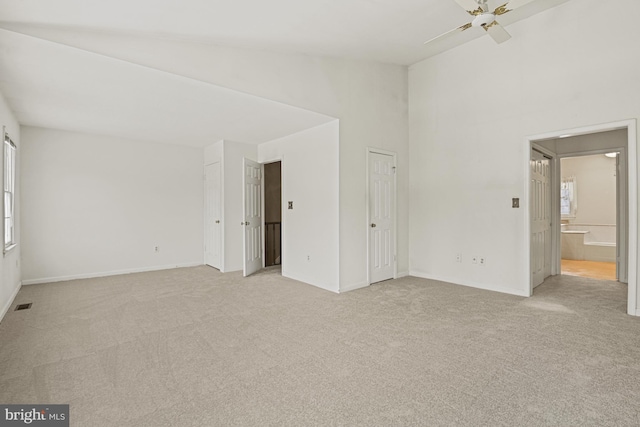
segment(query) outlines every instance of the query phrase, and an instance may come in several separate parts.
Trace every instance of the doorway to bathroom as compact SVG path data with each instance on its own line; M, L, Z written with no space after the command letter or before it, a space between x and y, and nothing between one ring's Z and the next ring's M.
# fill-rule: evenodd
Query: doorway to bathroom
M530 205L528 212L527 255L531 263L527 272L531 295L539 283L536 279L536 258L535 217L534 188L535 175L532 167L533 151L537 150L549 159L551 184L548 196L551 212L549 223L551 231L551 245L544 254L544 258L550 260L550 276L556 276L555 282L562 277L572 278L568 275L562 276L562 230L581 232L563 234L593 234L586 243L611 243L611 239L600 239L599 232L585 229L571 229L571 225L580 224L567 218L562 218L561 209L570 216L576 212L571 213L572 206L567 204L567 190L571 185L571 180L566 168L563 174L561 166L561 159L598 155L606 161L605 153L617 153L611 162L615 160L616 168L615 172L616 184L614 190L616 215L614 224L593 224L597 225L615 225L615 268L618 282L627 284L627 313L636 316L640 315L638 308L637 269L638 218L637 213L637 145L635 120L622 121L552 132L528 137L527 142L529 149L527 153L527 195ZM582 205L579 192L577 196L575 206L579 213ZM582 183L578 180L574 180L575 189L579 191ZM602 251L602 248L586 248L590 251ZM560 198L564 191L565 202ZM610 246L608 245L589 245L593 246Z
M560 175L561 255L561 274L604 280L618 280L620 267L617 244L618 238L618 213L620 204L624 205L624 200L620 200L619 187L624 186L620 181L624 174L620 170L620 151L611 151L606 153L590 154L560 158ZM626 135L604 135L606 138L626 137Z

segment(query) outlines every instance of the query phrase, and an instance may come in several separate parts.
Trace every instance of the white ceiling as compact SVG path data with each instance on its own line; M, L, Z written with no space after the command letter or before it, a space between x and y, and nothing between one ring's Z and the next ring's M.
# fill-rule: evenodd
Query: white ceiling
M101 33L199 42L227 46L368 60L407 65L483 35L485 31L472 29L442 43L424 46L423 42L469 21L469 15L453 0L180 0L0 0L0 90L22 124L103 134L138 139L202 146L219 138L258 143L324 123L334 118L161 71L148 68L93 53L90 46L81 50L57 43L46 32ZM569 0L536 0L500 18L500 22L505 26ZM499 6L499 0L489 0L492 7Z

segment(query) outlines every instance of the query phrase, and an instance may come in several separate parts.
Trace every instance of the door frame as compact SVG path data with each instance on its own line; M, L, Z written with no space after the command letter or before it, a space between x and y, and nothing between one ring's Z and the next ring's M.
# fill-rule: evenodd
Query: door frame
M285 219L286 198L284 197L285 191L285 179L284 156L285 155L281 154L258 162L262 165L263 175L264 178L264 165L267 164L279 162L281 163L281 249L281 275L285 276L285 261L287 257L285 257L286 248L284 243L285 241L286 230ZM262 239L263 243L262 246L263 268L265 268L266 253L265 255L266 247L265 209L264 196L265 186L263 182L262 189L262 198L263 202L262 207L262 228L263 232Z
M262 228L263 232L262 239L262 245L263 269L266 265L266 228L265 224L266 220L265 213L265 208L266 202L265 195L264 166L268 164L280 162L281 166L280 170L281 174L280 178L281 212L281 221L280 225L281 235L280 245L281 271L284 271L284 244L283 246L284 238L284 212L285 204L283 195L284 191L284 180L283 155L266 161L259 162L262 167L263 184L262 187Z
M638 254L638 170L637 127L635 119L626 120L582 127L555 131L525 137L526 151L525 172L524 199L529 207L531 194L530 183L531 179L530 170L530 151L536 140L554 139L564 135L576 136L622 129L627 129L627 195L628 241L627 262L628 281L627 314L640 317L640 311L637 304L638 286L637 280ZM524 270L523 281L530 297L533 293L531 274L531 240L530 236L531 228L531 219L529 209L525 209L525 225ZM552 213L553 232L559 239L560 227L560 216L559 209L555 209ZM559 165L555 166L553 176L557 176Z
M206 183L206 168L216 163L220 163L220 199L219 203L220 211L220 246L219 250L220 256L220 264L218 270L221 272L225 272L224 267L224 257L225 253L224 246L224 235L225 231L224 212L224 187L223 178L224 174L223 167L223 162L219 160L207 163L203 167L203 177L204 185L203 184L204 201L205 205L207 196L208 198ZM203 205L203 230L206 230L206 210ZM203 251L203 257L204 265L206 265L206 251ZM206 244L206 235L203 243Z
M623 219L616 222L616 257L618 257L618 252L621 251L620 257L621 261L620 266L616 261L616 265L617 280L627 284L629 270L627 252L628 252L629 236L627 217L628 212L624 209L628 203L621 203L622 199L616 196L616 220ZM622 154L617 159L626 167L628 160L628 150L623 147L577 151L558 154L557 176L561 178L561 160L565 158L573 158L586 156L601 155L614 151L618 151ZM628 168L622 172L624 173L623 179L616 178L616 191L618 196L621 194L627 194L627 181ZM561 261L559 256L557 260L559 266ZM556 189L560 183L556 182ZM561 236L561 230L558 234ZM625 268L618 268L621 266Z
M366 222L365 224L367 247L366 253L367 259L366 263L367 267L366 277L367 275L367 286L371 285L371 250L370 225L371 221L370 208L370 184L369 186L370 176L369 160L371 154L379 154L391 156L393 160L394 175L393 176L393 195L392 199L393 203L392 213L393 217L392 221L393 239L392 238L394 263L393 272L393 279L398 278L397 247L397 153L381 149L371 147L367 147L365 160L366 168Z

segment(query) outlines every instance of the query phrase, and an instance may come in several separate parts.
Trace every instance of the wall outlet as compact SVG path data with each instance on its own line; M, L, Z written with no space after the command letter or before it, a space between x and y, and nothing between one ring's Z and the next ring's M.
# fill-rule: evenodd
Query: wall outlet
M472 263L474 264L478 264L478 258L479 257L475 256L473 257L472 258Z
M457 255L456 253L456 262L458 263L462 263L462 253L458 253Z
M311 262L310 261L310 255L307 255L307 261Z
M159 246L155 246L154 249L155 252L159 252Z
M480 257L479 260L479 265L481 266L485 266L486 264L486 258L484 257Z

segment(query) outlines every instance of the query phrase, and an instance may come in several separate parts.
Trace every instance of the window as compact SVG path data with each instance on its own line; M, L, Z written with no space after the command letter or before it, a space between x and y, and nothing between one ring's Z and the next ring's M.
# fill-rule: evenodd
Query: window
M562 218L575 218L577 209L577 202L576 179L575 177L569 177L565 178L562 178L561 189L561 214Z
M4 175L3 179L4 185L4 247L5 252L15 246L15 206L14 202L15 198L15 179L16 157L16 147L5 131L4 136Z

